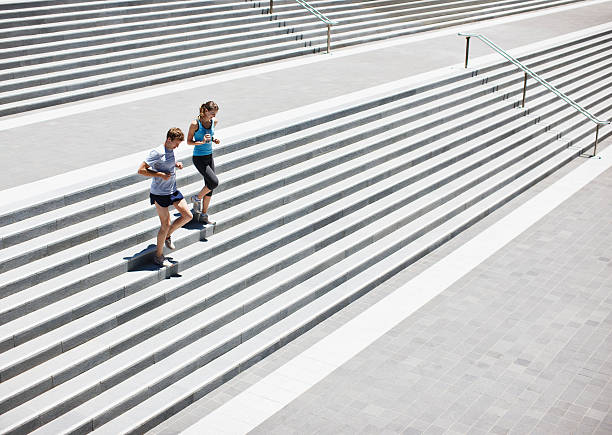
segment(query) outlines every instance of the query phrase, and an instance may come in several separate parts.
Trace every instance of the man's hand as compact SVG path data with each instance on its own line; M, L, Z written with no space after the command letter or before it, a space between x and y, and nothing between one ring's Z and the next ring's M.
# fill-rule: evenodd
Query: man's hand
M176 168L179 169L183 169L183 165L182 162L176 162L175 165Z
M219 144L220 142L220 140L216 138L213 138L212 140L215 144Z
M167 181L167 180L171 178L171 174L160 172L157 173L160 174L160 178L162 178L162 179Z

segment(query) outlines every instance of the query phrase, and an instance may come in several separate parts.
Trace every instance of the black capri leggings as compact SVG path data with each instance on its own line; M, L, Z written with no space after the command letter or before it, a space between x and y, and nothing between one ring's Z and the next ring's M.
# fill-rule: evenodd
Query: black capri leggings
M205 184L211 191L205 196L212 196L212 191L219 185L219 181L215 173L215 168L213 159L212 154L208 155L198 156L193 156L193 162L195 166L204 179Z

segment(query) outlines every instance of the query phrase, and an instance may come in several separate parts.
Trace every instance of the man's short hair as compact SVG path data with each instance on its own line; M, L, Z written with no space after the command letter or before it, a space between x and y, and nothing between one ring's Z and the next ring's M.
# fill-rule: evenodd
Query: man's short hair
M171 128L167 133L167 139L171 139L169 140L173 141L176 139L180 139L182 142L184 139L184 135L180 128Z

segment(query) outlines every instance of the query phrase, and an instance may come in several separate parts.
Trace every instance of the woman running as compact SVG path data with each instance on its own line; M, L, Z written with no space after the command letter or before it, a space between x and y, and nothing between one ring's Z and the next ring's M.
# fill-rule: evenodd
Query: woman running
M219 109L218 105L211 100L201 105L199 116L190 124L187 139L187 144L194 146L193 157L193 163L204 179L205 184L198 194L191 197L193 205L194 212L201 214L200 221L207 224L215 224L215 222L209 221L207 213L213 190L218 186L219 182L215 173L215 169L212 151L212 143L219 144L220 140L214 137L214 131L218 122L215 117Z

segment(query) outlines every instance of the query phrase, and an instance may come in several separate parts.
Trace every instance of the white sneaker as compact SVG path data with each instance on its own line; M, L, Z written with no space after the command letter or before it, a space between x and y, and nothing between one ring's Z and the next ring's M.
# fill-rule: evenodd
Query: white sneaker
M196 213L201 213L202 207L202 200L201 200L196 196L198 195L194 195L190 198L193 204L193 211Z
M165 239L165 246L172 250L176 249L176 247L172 241L171 236L170 236Z
M216 222L210 220L208 214L206 213L203 214L202 213L199 219L199 222L209 225L216 225Z
M153 261L154 264L160 267L170 267L172 264L166 257L162 255L163 256L154 256Z

